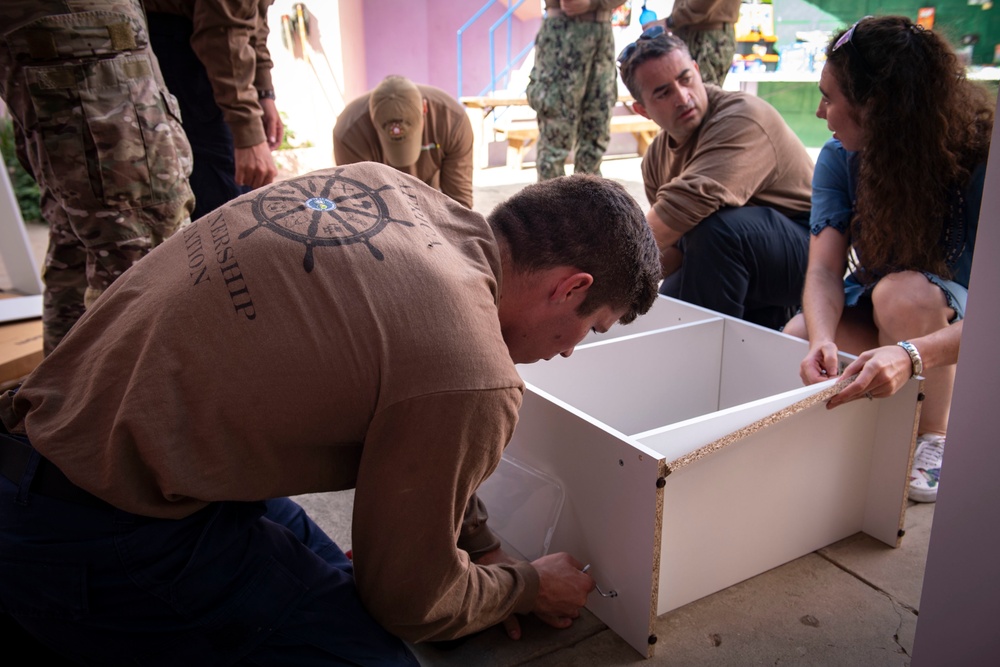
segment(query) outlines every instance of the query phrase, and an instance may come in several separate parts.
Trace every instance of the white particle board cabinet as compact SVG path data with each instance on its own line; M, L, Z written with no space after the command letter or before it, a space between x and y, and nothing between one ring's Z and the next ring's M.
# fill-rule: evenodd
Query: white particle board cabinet
M861 531L896 548L900 539L919 404L920 381L911 381L892 398L858 401L827 411L824 401L836 391L835 380L803 388L797 369L808 347L802 340L661 296L651 312L634 323L585 340L570 358L519 368L527 386L519 423L501 465L509 474L489 478L479 493L490 509L491 524L510 545L525 554L567 551L586 563L605 596L593 591L587 607L643 655L654 655L654 617ZM528 491L511 480L532 476Z

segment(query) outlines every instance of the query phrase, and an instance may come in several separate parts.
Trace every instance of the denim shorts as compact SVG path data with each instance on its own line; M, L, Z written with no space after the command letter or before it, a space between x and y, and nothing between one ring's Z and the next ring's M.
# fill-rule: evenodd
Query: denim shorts
M949 320L949 324L962 320L965 312L968 291L966 287L958 283L927 272L920 272L931 282L939 287L945 295L948 306L954 310L956 316ZM844 279L845 295L845 306L850 307L856 306L863 299L871 300L871 293L878 281L866 285L861 284L853 273Z

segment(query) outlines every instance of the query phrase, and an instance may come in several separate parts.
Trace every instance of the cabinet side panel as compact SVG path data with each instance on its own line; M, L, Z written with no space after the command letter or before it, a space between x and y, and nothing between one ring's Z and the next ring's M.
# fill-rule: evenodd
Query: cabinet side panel
M649 312L627 325L616 324L609 331L602 333L590 332L580 344L585 345L596 342L680 325L700 321L720 318L719 314L712 311L671 298L660 295Z
M658 614L667 612L862 530L879 406L874 401L856 401L831 411L821 403L785 418L667 476L665 491Z
M827 382L799 388L795 390L737 406L635 435L636 441L664 456L668 464L693 452L706 445L747 427L780 411L786 410L795 404L808 400L832 387L836 382L832 380Z
M869 535L893 547L899 546L904 523L909 477L921 405L917 398L922 388L922 381L911 380L890 399L875 400L879 408L867 501L863 530Z
M567 406L538 395L529 386L525 394L519 423L506 453L559 481L564 495L562 510L552 536L549 553L568 552L581 562L591 564L590 572L603 591L616 590L616 598L603 598L595 591L590 594L587 607L599 618L644 656L652 654L648 639L652 632L657 607L660 518L657 502L663 491L656 486L664 461L643 448L633 446L626 438Z
M724 335L722 374L720 394L720 410L799 388L803 385L799 375L799 365L808 352L808 342L769 329L727 317Z
M519 371L525 380L615 430L628 434L637 433L718 410L723 320L715 319L580 348L570 358L554 360L543 365L520 366Z

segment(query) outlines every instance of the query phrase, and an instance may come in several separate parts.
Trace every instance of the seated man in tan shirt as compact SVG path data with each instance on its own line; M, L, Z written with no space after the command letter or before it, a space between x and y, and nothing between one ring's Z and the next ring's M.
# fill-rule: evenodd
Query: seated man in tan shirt
M634 110L662 127L643 158L642 171L646 193L651 206L646 216L660 249L664 280L661 292L707 308L776 329L784 325L800 304L807 261L813 163L801 142L773 107L755 96L703 84L698 66L681 40L655 25L624 49L618 59L622 79L635 99Z
M339 116L333 131L335 164L344 165L364 161L381 162L414 176L468 208L472 208L473 152L473 129L463 106L443 90L428 85L418 85L401 76L388 76L372 91L350 102Z
M516 611L564 629L577 617L595 583L569 553L550 554L528 563L504 555L474 494L496 467L515 427L524 389L515 364L568 355L587 333L630 321L652 307L659 277L658 252L640 208L620 184L593 176L574 176L525 187L484 218L416 179L382 164L364 163L306 174L256 190L215 210L182 230L117 280L19 389L0 396L0 608L50 648L85 664L310 664L417 665L401 638L411 642L454 639L502 622L516 639ZM352 563L288 496L353 488Z

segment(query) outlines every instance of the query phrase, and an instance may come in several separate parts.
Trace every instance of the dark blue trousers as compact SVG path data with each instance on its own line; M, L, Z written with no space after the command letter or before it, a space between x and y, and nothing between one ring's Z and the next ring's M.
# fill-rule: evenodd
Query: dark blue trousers
M151 47L159 62L161 72L168 89L178 100L183 128L191 146L193 155L193 167L189 182L196 199L191 220L195 220L247 191L235 182L235 165L233 136L220 108L216 103L207 71L189 44L194 29L192 21L181 16L152 12L147 14Z
M216 502L184 519L166 520L135 515L101 503L87 504L50 497L31 491L36 476L52 472L52 465L33 451L20 481L0 476L0 609L46 646L82 665L418 665L404 643L381 628L364 608L356 590L351 562L297 504L286 498L260 502ZM0 432L0 440L27 441Z
M780 329L795 313L800 305L808 258L809 233L807 227L808 214L796 221L769 207L746 206L721 209L705 219L682 237L681 244L684 254L683 267L662 282L660 292L687 302L775 329Z

